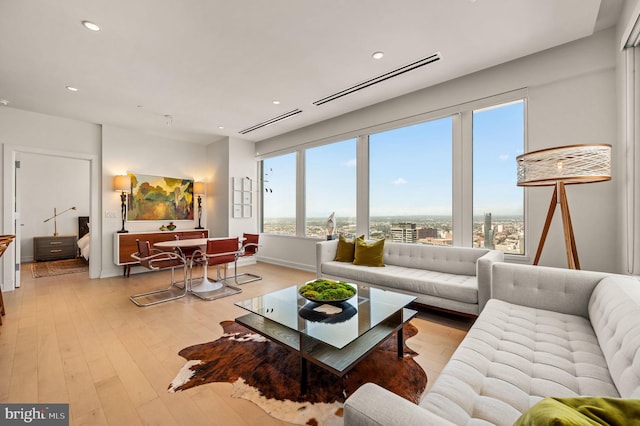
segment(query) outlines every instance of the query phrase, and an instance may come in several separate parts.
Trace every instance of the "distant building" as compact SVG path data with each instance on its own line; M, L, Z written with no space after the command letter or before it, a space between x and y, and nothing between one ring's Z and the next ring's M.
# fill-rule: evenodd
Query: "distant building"
M424 227L417 230L417 235L419 240L426 239L433 239L438 238L438 230L435 228L430 228L432 227L426 228Z
M391 229L392 242L398 242L417 243L417 234L416 223L408 222L401 222L397 223L393 223Z
M492 226L492 213L485 213L484 220L484 247L490 249L494 249L494 238Z

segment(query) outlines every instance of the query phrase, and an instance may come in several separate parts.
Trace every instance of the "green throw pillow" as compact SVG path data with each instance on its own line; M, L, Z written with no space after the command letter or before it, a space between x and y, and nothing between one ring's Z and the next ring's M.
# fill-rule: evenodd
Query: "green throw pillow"
M545 398L532 407L517 420L514 426L552 425L557 426L568 425L572 426L585 425L610 425L614 426L633 425L640 425L640 399L627 399L596 397L577 397L575 398Z
M351 263L354 260L355 246L355 239L351 240L347 240L341 233L339 236L338 244L334 261L347 262ZM362 235L357 239L364 239L364 235Z
M359 238L355 240L355 250L353 264L356 265L379 267L384 267L383 259L384 239L378 241L367 243L364 239Z

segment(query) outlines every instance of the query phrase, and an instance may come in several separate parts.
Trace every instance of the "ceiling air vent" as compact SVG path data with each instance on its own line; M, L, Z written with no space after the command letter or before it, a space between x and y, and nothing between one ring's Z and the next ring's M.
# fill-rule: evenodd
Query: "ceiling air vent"
M365 81L343 90L313 102L314 105L318 106L371 86L397 76L424 66L441 60L440 52L436 52L436 53L386 73Z
M241 134L245 134L270 125L283 120L289 118L302 112L299 108L294 110L290 111L278 116L262 122L254 125L238 132Z

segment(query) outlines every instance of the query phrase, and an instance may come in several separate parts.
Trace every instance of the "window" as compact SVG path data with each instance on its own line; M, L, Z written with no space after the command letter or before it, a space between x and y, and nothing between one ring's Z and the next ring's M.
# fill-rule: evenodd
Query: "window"
M370 135L369 140L369 204L370 208L369 231L369 238L380 239L385 238L392 241L448 245L452 245L452 118L448 117Z
M262 231L266 233L292 235L296 235L296 152L263 160L263 187L262 191L263 197L263 222Z
M325 237L327 233L326 227L327 219L331 213L335 212L336 233L341 233L348 237L356 234L356 139L352 139L305 150L305 172L306 198L305 203L306 215L305 232L307 237Z
M524 254L524 189L517 186L517 166L515 157L523 152L524 144L524 100L473 111L473 246L502 250L506 254Z

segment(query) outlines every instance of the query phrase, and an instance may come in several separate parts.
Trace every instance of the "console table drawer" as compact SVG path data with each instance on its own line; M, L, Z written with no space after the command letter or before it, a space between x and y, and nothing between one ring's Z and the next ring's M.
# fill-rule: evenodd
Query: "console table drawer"
M50 236L45 237L33 237L34 261L42 261L62 259L72 259L76 257L77 251L77 236Z

